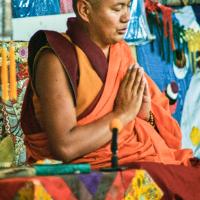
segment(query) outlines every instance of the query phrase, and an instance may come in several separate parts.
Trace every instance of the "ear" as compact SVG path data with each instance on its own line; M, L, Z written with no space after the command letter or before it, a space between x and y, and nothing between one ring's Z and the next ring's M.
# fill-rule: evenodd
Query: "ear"
M86 0L78 0L77 5L77 10L78 14L84 21L89 22L89 15L91 7L90 3Z

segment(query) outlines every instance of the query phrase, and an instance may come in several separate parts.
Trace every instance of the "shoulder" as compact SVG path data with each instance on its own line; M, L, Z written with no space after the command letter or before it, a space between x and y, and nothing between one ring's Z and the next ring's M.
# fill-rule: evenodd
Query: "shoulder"
M54 34L54 38L56 34L57 35L62 35L57 32L53 31L39 30L32 36L29 42L28 49L28 61L30 76L32 76L34 70L35 58L36 57L37 57L39 51L46 46L49 46L50 49L50 47L47 35L49 34L50 35Z
M35 82L34 87L35 91L41 102L49 101L56 102L57 102L58 99L61 100L61 96L64 102L66 97L67 99L71 99L72 95L69 85L69 84L65 71L62 64L58 58L53 52L48 50L44 50L43 53L42 51L38 60L37 67L35 73Z
M51 49L44 49L40 54L38 58L37 67L35 70L35 77L36 85L40 85L41 82L49 82L49 83L52 87L54 82L55 85L55 82L59 80L60 83L64 80L66 79L65 74L65 72L61 63L57 56L54 53Z
M55 68L57 68L54 66L60 65L61 67L61 63L56 55L51 48L46 48L41 51L40 52L38 56L38 60L37 65L41 67L39 68L45 68L47 70L52 67Z

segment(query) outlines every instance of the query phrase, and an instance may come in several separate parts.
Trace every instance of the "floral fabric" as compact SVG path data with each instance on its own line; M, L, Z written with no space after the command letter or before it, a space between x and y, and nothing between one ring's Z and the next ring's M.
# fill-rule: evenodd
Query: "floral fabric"
M17 75L16 73L17 79L17 91L18 97L16 101L12 101L2 102L0 98L0 140L0 141L4 139L7 135L11 135L13 139L15 151L15 155L14 164L18 165L19 164L25 162L25 149L23 141L23 133L20 124L20 118L21 108L26 87L28 79L28 69L27 65L28 49L28 43L26 42L14 42L15 51L16 69ZM4 45L1 41L0 44L0 53L3 45L8 49L6 50L9 50L10 42L4 42ZM1 55L0 57L0 68L1 66ZM0 96L1 98L1 86L0 88Z

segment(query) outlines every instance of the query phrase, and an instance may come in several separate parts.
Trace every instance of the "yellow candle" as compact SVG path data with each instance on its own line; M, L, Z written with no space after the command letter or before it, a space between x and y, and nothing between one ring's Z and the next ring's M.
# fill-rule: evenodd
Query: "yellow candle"
M7 51L5 47L3 45L2 50L2 60L1 73L2 89L2 99L3 101L7 101L9 99L8 90L8 73L7 58Z
M11 43L10 49L10 53L9 51L10 57L10 99L12 100L16 100L17 98L17 89L16 74L16 69L15 54L15 49L13 45Z

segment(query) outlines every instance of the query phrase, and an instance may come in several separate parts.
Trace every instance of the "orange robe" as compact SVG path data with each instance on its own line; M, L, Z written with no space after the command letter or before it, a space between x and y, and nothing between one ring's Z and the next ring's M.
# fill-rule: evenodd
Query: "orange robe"
M158 162L166 164L181 164L188 165L188 161L192 156L192 150L181 150L181 132L178 123L173 118L170 113L168 101L166 97L162 94L150 78L146 75L152 99L152 111L155 117L157 132L148 122L137 117L123 128L118 137L118 159L120 165L125 165L134 162L147 161ZM115 99L121 82L129 66L135 62L131 54L129 47L122 41L116 44L111 45L109 58L108 69L106 78L101 96L93 110L86 116L78 120L78 126L86 125L102 117L112 111ZM29 161L34 161L46 158L52 158L49 148L47 137L44 131L40 131L40 132L32 134L25 133L25 142L27 146L27 155ZM90 163L93 169L110 166L111 153L110 146L110 142L95 151L71 162L74 163ZM78 112L83 112L88 105L93 101L95 96L91 97L88 99L80 99L84 96L87 96L86 93L92 90L84 90L84 83L78 87L77 107L76 108ZM90 65L83 52L76 47L77 52L79 61L79 63L83 63L86 65ZM93 86L99 91L101 87L101 81L99 81L99 86ZM79 102L86 102L92 101L83 106ZM37 106L37 102L34 105L35 111ZM89 86L92 87L93 83Z

